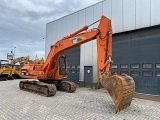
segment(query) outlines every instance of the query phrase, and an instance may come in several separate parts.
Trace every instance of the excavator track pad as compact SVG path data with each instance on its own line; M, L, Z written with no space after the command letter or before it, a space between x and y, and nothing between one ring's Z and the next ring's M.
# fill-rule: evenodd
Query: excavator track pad
M61 82L62 83L58 86L57 87L57 88L59 91L63 91L71 93L75 91L77 87L77 85L75 83L66 81L65 81Z
M36 93L39 94L40 94L47 97L52 96L54 96L55 95L57 90L55 85L53 84L49 84L37 81L32 81L26 80L28 81L20 81L19 86L20 89L23 90Z
M28 81L20 81L19 86L20 89L23 90L36 93L47 97L52 96L54 96L55 95L57 90L71 93L75 91L77 87L77 85L75 83L66 81L58 82L54 84L50 84L38 81L32 81L26 80Z
M106 90L107 88L107 90L111 97L115 105L116 109L116 114L119 110L120 111L126 108L126 107L130 106L134 92L135 88L135 84L133 78L127 75L113 75L110 73L105 72L100 79L100 81L102 85Z

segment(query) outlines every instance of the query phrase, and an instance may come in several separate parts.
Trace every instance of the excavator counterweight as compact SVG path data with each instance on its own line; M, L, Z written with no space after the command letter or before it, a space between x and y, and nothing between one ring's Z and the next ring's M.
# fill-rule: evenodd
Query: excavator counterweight
M52 46L45 62L42 66L43 67L36 72L35 73L37 74L33 74L34 72L27 73L30 71L26 69L27 72L26 77L27 79L27 75L36 77L39 81L21 81L19 85L22 90L32 91L47 96L51 96L55 95L57 89L58 90L69 92L74 92L76 89L76 84L72 82L62 81L67 78L68 73L66 56L61 54L65 51L88 42L92 40L96 40L97 44L97 52L98 60L97 58L98 68L99 80L103 87L107 90L111 97L114 103L116 108L116 112L117 112L129 106L131 103L135 88L135 84L133 78L127 75L118 75L113 73L112 70L112 65L113 61L111 60L112 56L112 33L111 20L104 16L102 16L100 20L96 21L96 22L100 21L98 27L90 30L88 30L89 26L85 26L73 33L65 37L58 41Z

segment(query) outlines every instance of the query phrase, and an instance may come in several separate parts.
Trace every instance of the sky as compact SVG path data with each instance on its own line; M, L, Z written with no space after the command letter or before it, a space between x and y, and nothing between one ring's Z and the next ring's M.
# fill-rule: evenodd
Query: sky
M57 19L72 13L89 6L101 1L103 0L0 0L0 59L7 59L7 53L11 53L12 50L15 54L15 58L28 56L29 55L31 59L35 59L36 55L40 58L45 57L45 39L44 39L46 35L46 24Z

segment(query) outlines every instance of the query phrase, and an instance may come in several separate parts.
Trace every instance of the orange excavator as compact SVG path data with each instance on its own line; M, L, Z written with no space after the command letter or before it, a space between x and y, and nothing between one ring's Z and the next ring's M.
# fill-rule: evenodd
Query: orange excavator
M21 76L20 74L21 78L36 79L37 79L37 75L39 71L42 71L42 66L43 68L44 61L43 57L40 59L38 59L37 55L35 59L32 63L25 64L23 65L20 71Z
M21 78L32 79L37 79L37 74L38 76L39 71L42 71L43 65L44 64L39 64L33 63L31 64L23 64L25 65L21 68L20 73Z
M101 19L95 22L88 26L85 26L72 34L63 38L57 42L52 47L43 66L42 70L38 71L37 78L39 80L33 81L30 80L20 81L19 85L20 89L28 91L32 91L46 96L51 96L55 95L57 89L58 90L69 92L74 92L76 89L76 84L72 82L64 81L65 78L67 78L67 60L65 55L61 55L63 52L67 50L85 43L96 39L97 43L98 62L98 66L99 80L103 87L106 88L112 99L115 104L116 113L117 112L129 106L130 106L134 92L135 88L135 84L133 78L127 75L119 75L115 74L112 70L112 63L113 61L111 60L112 54L112 35L111 20L104 16L102 16ZM100 20L98 27L90 30L88 30L88 27L92 25Z

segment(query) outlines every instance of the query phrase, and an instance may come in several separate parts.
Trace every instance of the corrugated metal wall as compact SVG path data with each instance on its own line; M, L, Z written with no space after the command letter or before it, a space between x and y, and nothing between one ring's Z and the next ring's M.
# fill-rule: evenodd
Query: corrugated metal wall
M143 93L151 94L160 95L160 45L160 26L154 26L156 27L151 27L143 29L127 32L113 35L113 55L114 53L113 59L114 63L113 64L113 69L119 74L127 74L133 77L136 85L136 92Z
M47 24L46 29L46 38L45 49L46 57L48 53L51 45L53 45L56 41L69 34L77 30L83 26L91 23L99 19L101 15L104 15L108 17L112 20L113 33L117 33L146 27L155 25L160 24L160 12L159 14L160 8L160 0L105 0L101 2L81 10L69 15L54 21ZM92 41L81 46L80 63L80 81L84 81L84 66L93 66L93 82L97 82L98 78L97 73L97 65L96 42ZM97 27L97 24L96 24L90 28Z

